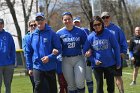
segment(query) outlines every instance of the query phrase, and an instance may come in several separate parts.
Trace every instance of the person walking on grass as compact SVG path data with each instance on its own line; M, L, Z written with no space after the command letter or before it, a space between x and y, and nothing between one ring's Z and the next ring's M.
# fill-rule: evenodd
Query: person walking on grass
M62 47L62 69L63 73L68 85L68 93L85 93L85 64L82 52L82 46L83 46L85 42L87 37L84 31L78 27L74 26L73 23L73 17L71 13L69 12L64 12L62 15L62 21L65 26L59 30L57 32L60 38Z
M93 93L93 83L92 70L91 63L89 59L90 58L85 58L86 64L86 70L85 75L86 73L85 77L86 75L86 83L88 88L88 92L91 93ZM87 29L83 27L81 27L81 18L79 17L75 17L73 20L73 24L78 27L79 27L84 31L87 36L89 35L90 31Z
M103 86L103 82L104 76L106 79L107 89L108 93L114 93L114 88L115 90L114 83L114 72L115 68L118 69L121 67L120 50L119 45L115 37L109 30L104 28L104 24L102 20L99 16L94 16L93 20L90 23L91 28L95 29L92 32L88 37L85 43L84 48L84 52L85 56L90 58L90 60L92 63L94 75L96 80L97 88L96 93L104 93ZM90 51L88 50L91 49Z
M123 60L127 52L127 47L128 47L126 38L125 37L124 33L119 26L118 26L111 22L111 17L109 13L110 12L102 12L101 17L103 20L105 28L109 29L112 34L113 32L113 34L116 38L117 42L118 41L120 49L121 63L122 64L123 62ZM115 74L115 81L119 91L119 93L124 93L124 89L122 77L122 67L123 65L121 65L121 68L120 69L116 69L115 72L114 76Z
M11 85L13 77L14 70L15 60L16 51L15 50L15 44L11 34L5 31L4 26L4 20L0 18L0 60L1 58L0 65L0 93L1 93L2 81L3 79L4 81L5 89L5 93L11 93Z
M27 68L29 71L27 72L31 75L32 73L34 77L35 86L34 93L41 93L41 91L43 84L44 81L42 80L46 79L47 85L46 87L49 87L46 89L50 89L48 91L44 91L44 93L57 93L57 87L55 71L56 69L56 58L61 52L61 46L59 37L56 34L46 22L45 19L44 13L40 12L38 14L37 12L35 19L37 23L37 27L33 33L31 34L29 38L27 38L26 51L26 55L25 53L26 59ZM57 49L59 54L55 55L52 53L53 49Z
M25 36L24 37L22 41L22 47L24 54L25 57L26 51L26 40L29 36L30 38L30 35L35 29L37 25L35 20L30 20L28 23L28 29L29 27L28 31L29 30ZM29 75L32 86L34 92L35 85L33 75Z
M133 74L132 83L131 81L130 85L136 85L136 80L138 73L138 72L140 65L140 27L136 27L135 26L134 35L130 40L129 55L129 57L134 66Z

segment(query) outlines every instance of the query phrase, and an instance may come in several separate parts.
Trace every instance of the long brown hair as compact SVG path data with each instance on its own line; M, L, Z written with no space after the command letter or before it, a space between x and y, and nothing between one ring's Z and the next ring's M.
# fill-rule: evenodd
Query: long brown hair
M102 26L102 29L104 29L104 23L101 17L97 16L95 16L91 19L90 24L90 29L91 31L95 31L95 28L94 30L93 25L94 21L97 21L101 22Z

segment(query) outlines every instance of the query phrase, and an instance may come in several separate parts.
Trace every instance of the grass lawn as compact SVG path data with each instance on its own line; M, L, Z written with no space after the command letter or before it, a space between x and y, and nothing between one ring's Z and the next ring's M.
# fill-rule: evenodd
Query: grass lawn
M14 76L12 84L12 93L32 93L32 89L30 81L28 76L24 76L20 75L22 76ZM138 75L137 84L138 85L132 86L128 85L131 83L132 78L132 74L131 74L133 70L131 68L127 67L123 69L123 75L124 85L125 93L140 93L139 90L140 92L140 79L138 78L140 78ZM105 93L107 93L106 88L106 84L104 81L104 87ZM96 88L96 83L94 78L94 89L97 89ZM117 87L115 90L115 93L119 93ZM2 85L2 93L4 93L4 88ZM87 90L86 88L86 93L88 93ZM94 90L94 93L96 93L95 90Z

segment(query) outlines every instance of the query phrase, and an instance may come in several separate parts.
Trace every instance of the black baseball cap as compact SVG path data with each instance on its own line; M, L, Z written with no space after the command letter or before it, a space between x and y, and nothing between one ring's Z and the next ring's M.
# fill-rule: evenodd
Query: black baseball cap
M4 24L4 21L1 17L0 19L0 23L3 24Z

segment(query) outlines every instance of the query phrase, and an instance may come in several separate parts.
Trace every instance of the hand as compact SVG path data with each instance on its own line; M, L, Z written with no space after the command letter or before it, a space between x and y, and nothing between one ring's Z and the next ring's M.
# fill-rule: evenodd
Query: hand
M100 61L96 61L96 65L99 65L103 63Z
M85 53L85 57L90 57L92 53L91 49L90 49Z
M123 53L120 54L121 58L125 59L123 58L125 58L125 54Z
M122 66L117 66L116 69L120 69L121 67Z
M133 64L135 62L135 58L133 57L130 58L130 59Z
M135 61L135 58L133 57L130 58L131 61Z
M91 66L91 61L87 59L86 61L87 65L87 66Z
M33 74L33 70L29 70L28 73L31 77Z
M42 58L41 59L43 63L47 63L49 60L48 56L45 56Z
M57 55L58 54L58 50L57 49L53 49L52 54Z

